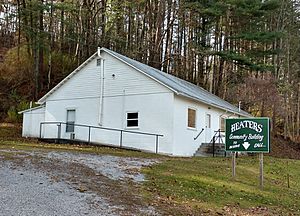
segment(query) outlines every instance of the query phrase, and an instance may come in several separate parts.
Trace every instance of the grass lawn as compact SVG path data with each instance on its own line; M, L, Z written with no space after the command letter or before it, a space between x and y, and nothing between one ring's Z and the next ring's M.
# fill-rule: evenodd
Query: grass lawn
M263 190L259 190L259 162L257 156L249 157L241 157L237 158L237 175L234 180L231 176L231 158L174 158L147 153L103 147L57 144L49 144L41 143L35 140L28 140L20 138L20 128L9 125L0 125L0 149L6 149L10 148L24 150L30 150L37 149L45 151L78 151L82 153L108 154L119 156L153 158L158 158L160 162L151 167L144 167L143 172L146 176L147 180L141 187L141 194L153 204L165 209L169 210L170 215L269 215L300 215L300 160L280 159L278 158L265 156L264 163L265 186ZM289 188L288 186L288 175L290 182Z
M145 183L146 194L154 199L158 197L163 200L167 200L168 203L175 203L189 209L191 213L196 212L201 209L212 214L223 214L233 209L243 215L253 215L244 213L249 212L254 214L258 207L267 209L266 215L300 215L300 161L267 157L264 158L264 164L265 186L263 190L259 190L259 164L258 157L239 157L237 160L237 175L234 180L231 176L231 158L192 158L188 159L180 158L174 158L165 160L161 163L149 168L145 168L144 171L149 181ZM288 188L287 179L290 174L290 188Z

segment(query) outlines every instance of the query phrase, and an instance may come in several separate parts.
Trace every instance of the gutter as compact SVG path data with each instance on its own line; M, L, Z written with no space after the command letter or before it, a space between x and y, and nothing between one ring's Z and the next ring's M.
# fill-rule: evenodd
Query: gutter
M43 105L36 107L27 109L25 110L19 111L18 114L22 114L26 112L30 112L34 110L40 109L45 107L45 105Z
M230 110L224 107L216 105L217 104L209 104L206 102L202 100L200 100L197 98L187 95L183 93L179 92L177 95L189 98L199 102L201 102L205 104L213 106L213 107L221 109L234 114L248 117L253 117L249 114L247 115L237 112L236 112L232 110Z

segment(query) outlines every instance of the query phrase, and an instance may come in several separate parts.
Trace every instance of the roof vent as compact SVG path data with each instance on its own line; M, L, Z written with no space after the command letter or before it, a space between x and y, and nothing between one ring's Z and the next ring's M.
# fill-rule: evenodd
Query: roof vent
M101 59L97 59L97 66L101 66Z

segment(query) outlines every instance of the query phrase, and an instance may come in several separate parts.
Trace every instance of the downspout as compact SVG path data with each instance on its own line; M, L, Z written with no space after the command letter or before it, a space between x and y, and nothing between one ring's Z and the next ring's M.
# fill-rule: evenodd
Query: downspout
M98 53L97 51L98 56L101 60L100 67L100 92L99 109L99 116L98 123L101 127L103 124L103 110L104 94L104 60L101 55L101 50L99 46L98 48Z

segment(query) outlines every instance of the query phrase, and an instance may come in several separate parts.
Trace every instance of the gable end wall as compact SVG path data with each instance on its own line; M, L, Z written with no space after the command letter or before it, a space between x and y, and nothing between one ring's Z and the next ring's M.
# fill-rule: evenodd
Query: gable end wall
M127 65L123 62L104 52L100 53L104 60L104 88L103 111L103 127L126 129L126 112L134 111L138 111L140 115L140 127L137 129L127 129L145 132L162 134L165 136L159 139L159 152L163 153L172 154L173 134L173 115L174 93L170 90L144 74ZM46 104L45 121L57 121L66 122L66 110L71 109L76 109L76 119L75 123L99 126L99 112L101 81L100 72L102 67L96 67L97 56L61 86L51 95L46 100ZM123 146L130 145L134 147L152 151L155 151L155 137L145 136L138 136L124 133L124 137ZM120 134L117 132L102 131L94 129L91 133L92 141L116 145L119 145ZM89 130L76 127L75 130L75 139L87 140ZM44 137L57 135L57 129L56 125L50 126L42 132ZM65 132L65 127L63 125L61 138L69 138L71 135Z

